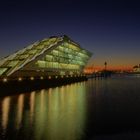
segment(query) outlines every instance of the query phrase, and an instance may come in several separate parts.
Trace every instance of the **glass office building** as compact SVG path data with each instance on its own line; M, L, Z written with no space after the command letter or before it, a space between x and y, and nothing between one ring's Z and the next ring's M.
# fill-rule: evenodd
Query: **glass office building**
M54 36L40 41L38 41L31 45L23 49L18 51L13 54L6 57L0 60L0 77L6 77L4 76L11 77L15 77L20 76L24 77L33 76L37 76L58 75L68 75L81 74L87 62L91 56L90 52L82 48L81 48L79 44L75 42L65 35L63 36L57 36L59 37Z

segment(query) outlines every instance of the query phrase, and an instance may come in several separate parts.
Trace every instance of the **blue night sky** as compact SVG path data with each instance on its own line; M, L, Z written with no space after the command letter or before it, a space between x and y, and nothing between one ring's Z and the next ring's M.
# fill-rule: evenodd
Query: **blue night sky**
M79 43L82 47L92 52L93 56L90 62L96 66L103 66L106 60L110 66L133 66L140 63L140 3L135 0L90 0L51 0L37 0L18 0L20 1L12 0L2 0L0 3L0 58L13 53L14 52L27 46L36 41L56 35L61 35L66 34L75 41Z

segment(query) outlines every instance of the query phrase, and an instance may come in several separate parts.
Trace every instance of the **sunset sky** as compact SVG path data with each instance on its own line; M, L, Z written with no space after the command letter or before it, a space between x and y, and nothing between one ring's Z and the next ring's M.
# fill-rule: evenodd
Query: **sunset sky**
M132 67L140 63L140 3L136 0L71 0L34 0L2 0L0 3L0 58L12 53L27 46L36 41L56 35L61 35L66 34L75 41L79 43L82 47L92 52L93 55L90 61L90 64L101 67L104 66L104 62L107 61L109 67Z

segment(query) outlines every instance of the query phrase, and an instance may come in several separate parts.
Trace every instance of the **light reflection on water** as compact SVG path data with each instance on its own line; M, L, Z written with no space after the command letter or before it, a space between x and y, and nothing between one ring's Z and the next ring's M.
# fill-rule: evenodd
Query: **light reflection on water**
M18 115L14 118L16 118L15 123L16 123L16 127L18 130L21 124L23 114L24 100L24 94L20 94L22 95L19 95L17 102L17 111L16 115Z
M1 139L19 139L19 134L21 139L29 139L42 140L40 139L49 140L57 140L61 139L70 140L76 140L81 138L84 133L83 133L86 114L85 89L85 82L82 83L77 83L60 87L52 88L47 89L49 90L42 89L42 90L25 94L21 94L16 96L9 96L1 99L1 104L2 104L1 108L2 112L0 118L1 116L1 126L4 132L4 133Z
M22 94L0 98L0 140L41 140L82 140L91 139L98 140L98 135L103 140L102 134L125 132L140 132L140 108L140 79L138 75L132 76L122 75L120 76L114 76L110 78L104 79L91 79L85 82L81 82L63 86L54 88L44 89L38 91L34 91L30 93ZM128 139L129 137L125 138Z
M7 97L3 99L2 104L2 126L3 130L6 130L8 122L9 117L8 119L9 115L10 103L10 97Z

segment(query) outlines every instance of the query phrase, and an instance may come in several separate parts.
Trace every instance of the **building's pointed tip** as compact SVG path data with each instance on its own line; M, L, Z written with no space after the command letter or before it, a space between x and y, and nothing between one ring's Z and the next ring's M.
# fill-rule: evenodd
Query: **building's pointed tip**
M48 37L51 38L59 38L59 37L64 39L65 40L69 40L71 39L67 36L69 35L64 34L64 35L52 36Z

